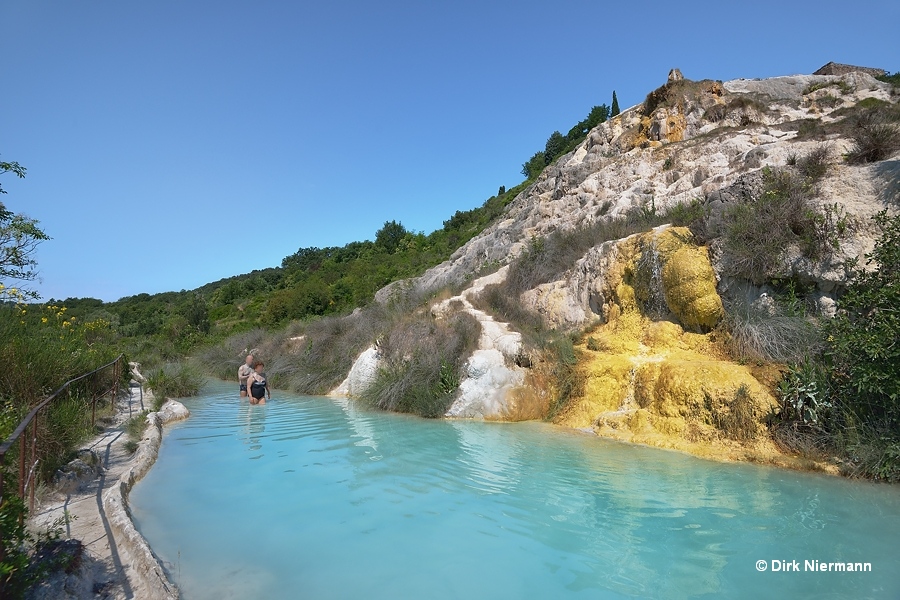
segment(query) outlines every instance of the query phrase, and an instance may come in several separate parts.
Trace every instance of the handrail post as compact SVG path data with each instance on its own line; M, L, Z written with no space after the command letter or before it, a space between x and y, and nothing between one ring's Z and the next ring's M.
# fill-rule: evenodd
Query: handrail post
M19 476L19 498L24 499L25 471L26 442L27 430L27 426L20 437ZM19 522L22 523L24 515L20 515Z
M3 472L5 464L5 452L0 458L0 509L2 509L3 503ZM5 558L4 544L0 542L0 562L3 562ZM0 523L0 540L4 540L4 533L2 523Z
M96 395L93 389L92 390L93 386L90 387L91 401L91 406L92 410L91 415L91 426L93 431L95 424L96 400Z
M35 471L35 467L37 463L37 441L39 417L40 411L35 417L32 426L31 460L30 475L31 478L29 490L29 514L33 513L34 509L35 495L35 491L37 480L37 474Z

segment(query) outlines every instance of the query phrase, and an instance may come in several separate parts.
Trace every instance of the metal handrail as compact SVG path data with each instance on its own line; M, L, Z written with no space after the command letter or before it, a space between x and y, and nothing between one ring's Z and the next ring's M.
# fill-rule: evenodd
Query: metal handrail
M26 450L27 430L29 425L36 420L38 414L72 384L114 366L114 374L112 387L110 392L114 401L118 388L118 381L120 374L120 364L124 358L124 354L120 354L116 359L98 368L67 381L30 411L13 432L0 446L0 506L3 501L3 466L7 453L18 440L20 444L19 467L19 496L23 497L25 493ZM37 439L37 426L32 427L31 444L31 460L29 480L31 480L37 463L36 449ZM95 425L97 399L108 392L93 396L92 404L91 427ZM29 489L29 510L33 512L34 504L34 492L35 486L33 482Z

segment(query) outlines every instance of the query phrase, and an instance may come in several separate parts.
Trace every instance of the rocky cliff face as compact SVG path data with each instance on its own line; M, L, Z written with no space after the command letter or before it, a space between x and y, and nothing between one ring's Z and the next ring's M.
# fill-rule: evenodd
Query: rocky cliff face
M658 209L706 196L734 185L745 174L770 166L784 165L791 154L803 153L819 145L819 140L798 141L798 127L805 118L825 123L836 120L833 113L869 97L893 102L891 87L861 72L838 77L802 75L759 80L711 81L674 81L648 95L651 106L637 105L595 128L578 148L547 168L534 184L520 194L510 205L505 217L461 248L447 261L428 271L415 283L427 289L459 284L485 265L496 261L504 265L524 251L530 239L621 215L636 206L654 206ZM843 201L864 226L879 204L887 181L897 179L897 165L895 161L885 173L874 167L838 166L821 193L822 202ZM847 151L851 143L844 137L830 139L835 156ZM823 85L807 94L803 91Z
M840 76L791 76L762 80L690 81L673 72L665 85L649 94L645 102L596 127L579 147L550 166L510 204L504 217L421 277L383 290L378 299L385 301L398 289L434 290L449 286L463 286L473 274L492 264L506 265L523 253L534 239L618 218L636 210L653 213L696 200L711 210L761 193L764 170L783 166L824 143L805 134L805 129L826 126L825 141L833 158L847 152L852 144L843 132L826 130L847 110L867 99L896 103L896 91L865 73L855 72ZM720 240L697 240L685 229L665 226L649 232L595 245L557 279L524 292L518 300L550 327L571 331L594 327L581 369L587 381L580 398L557 420L576 427L592 427L600 432L623 431L646 438L658 434L693 441L710 438L707 428L717 419L761 419L775 402L767 387L746 367L729 362L711 342L709 333L723 316L723 298L738 283L729 275ZM872 165L851 166L834 159L827 175L816 187L815 203L839 206L849 226L838 248L816 261L791 248L782 255L777 273L811 286L824 314L833 309L833 296L846 281L846 264L871 250L875 236L870 217L882 209L900 204L900 159L896 156ZM479 310L486 339L470 362L469 374L449 415L507 419L524 392L536 396L526 372L513 358L518 348L500 348L490 341L491 331L509 334L509 328ZM475 311L469 300L486 284L481 279L457 298ZM758 282L750 291L763 297L767 288ZM369 370L374 356L363 355Z

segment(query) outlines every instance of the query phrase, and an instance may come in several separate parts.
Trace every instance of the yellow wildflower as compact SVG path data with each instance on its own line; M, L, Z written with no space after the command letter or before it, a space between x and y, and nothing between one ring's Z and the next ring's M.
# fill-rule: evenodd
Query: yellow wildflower
M47 317L42 317L41 322L43 323L47 323L48 321Z

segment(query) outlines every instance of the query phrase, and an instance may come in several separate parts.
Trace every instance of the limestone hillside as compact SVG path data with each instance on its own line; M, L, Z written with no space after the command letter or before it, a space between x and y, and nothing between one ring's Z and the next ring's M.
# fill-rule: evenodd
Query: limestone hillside
M708 443L730 428L750 433L774 407L773 375L759 364L738 364L724 350L716 327L738 300L765 311L771 280L794 282L823 319L833 313L835 296L846 282L848 261L859 260L873 248L876 232L871 217L885 208L894 212L900 204L900 154L858 165L842 159L854 146L849 120L871 106L896 109L898 90L861 71L838 76L800 75L758 80L690 81L674 69L665 85L648 94L646 101L595 127L580 146L551 165L508 206L504 216L423 276L386 287L375 297L384 304L401 292L460 288L463 292L432 307L436 319L456 310L470 313L483 329L447 416L504 419L547 417L554 393L516 330L478 300L484 289L503 283L513 262L555 233L581 231L638 214L658 216L677 205L692 205L706 214L706 231L656 224L619 240L600 239L550 280L516 292L515 304L542 320L548 329L582 333L577 369L580 380L571 402L551 416L558 422L626 439L677 447ZM773 174L788 171L817 151L825 168L801 191L824 217L815 227L839 226L827 251L811 252L795 243L778 249L776 262L754 272L739 268L715 224L718 215L735 203L751 202L765 194ZM338 393L363 389L378 367L379 349L373 346L360 359ZM769 232L757 231L758 240L766 240Z

